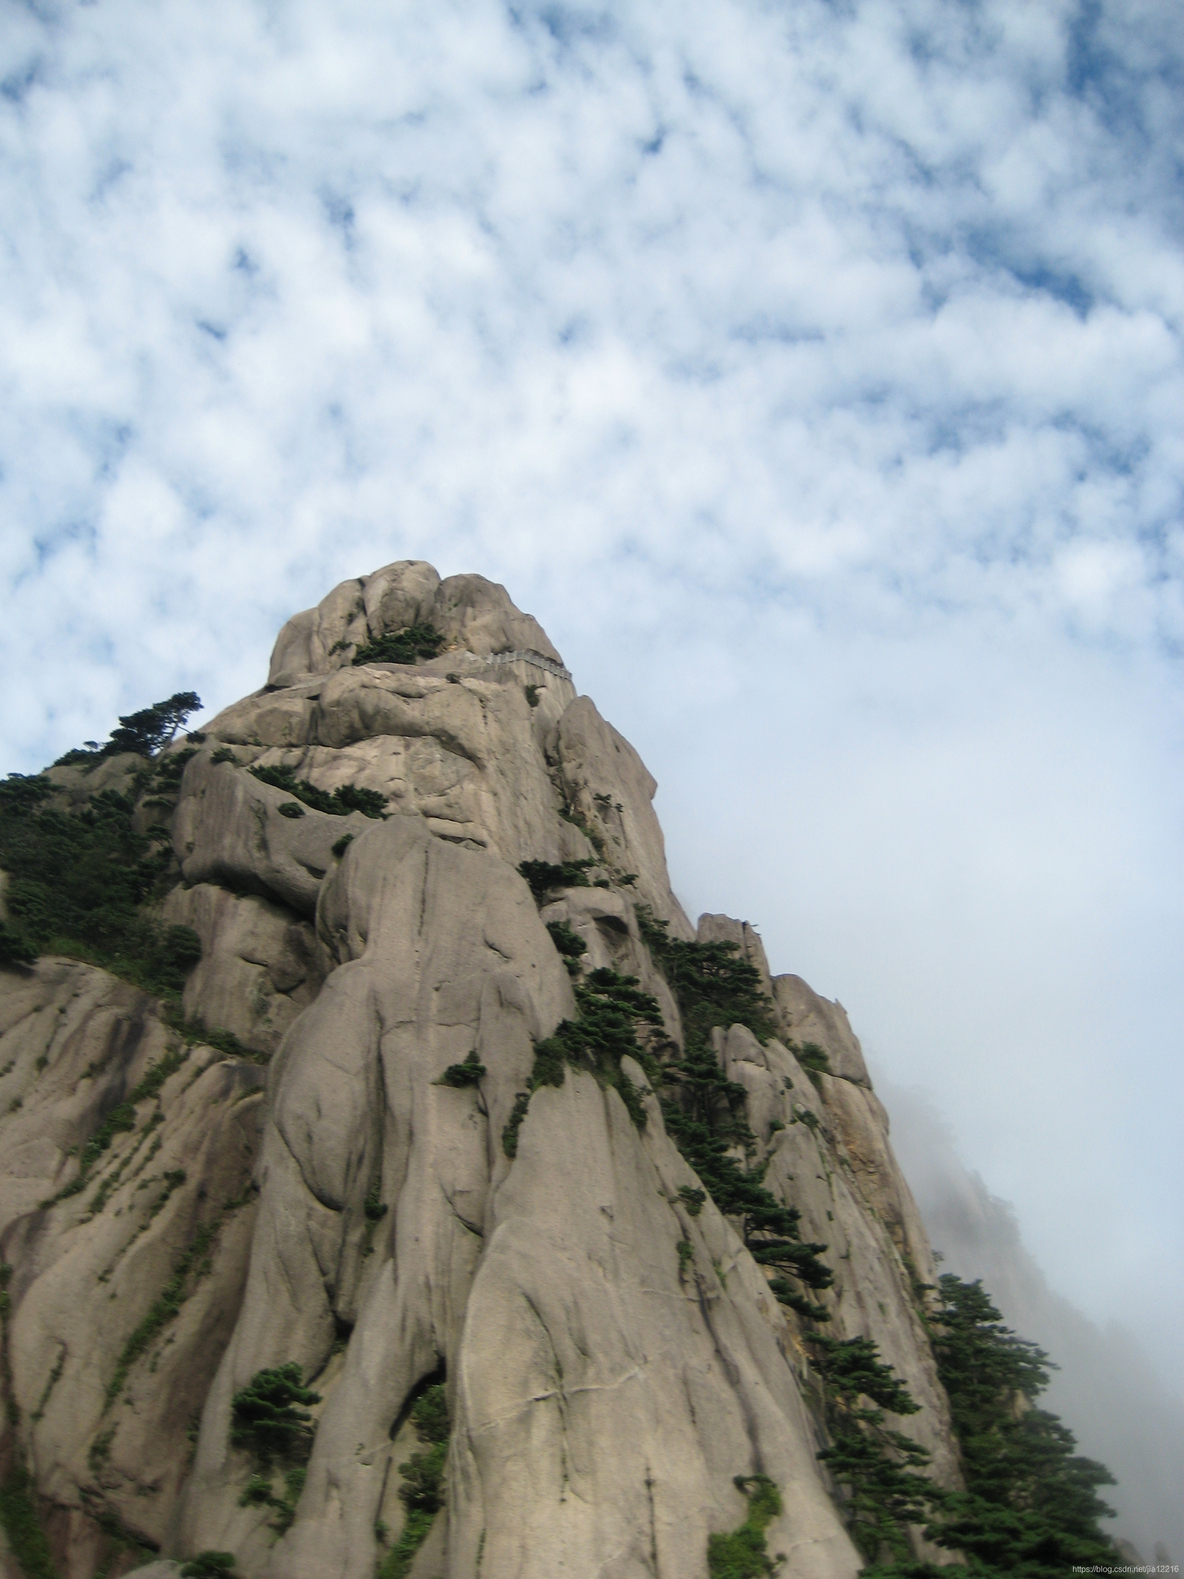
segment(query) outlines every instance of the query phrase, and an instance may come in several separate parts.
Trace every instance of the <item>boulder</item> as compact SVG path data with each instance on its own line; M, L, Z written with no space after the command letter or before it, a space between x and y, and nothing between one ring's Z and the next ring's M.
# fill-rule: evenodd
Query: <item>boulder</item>
M369 576L340 583L316 608L295 616L284 626L273 650L268 686L285 687L302 677L350 665L357 649L381 636L414 625L430 625L442 634L447 650L481 657L526 650L561 665L563 661L536 620L515 608L504 587L475 574L457 575L442 581L431 566L419 561L401 561L382 568Z
M783 1035L800 1045L812 1042L822 1047L828 1056L831 1073L841 1079L852 1081L870 1088L871 1083L859 1041L852 1030L845 1010L839 1002L829 1000L814 992L801 977L787 973L772 980L773 998L780 1016Z
M261 782L231 762L214 763L208 750L186 766L182 791L173 820L172 838L184 880L190 884L213 882L233 890L260 893L310 917L314 913L321 880L338 859L333 850L346 834L357 835L370 821L357 811L342 818L302 806L294 817L281 814L280 807L294 805L292 794Z
M759 972L762 991L766 997L772 998L772 982L763 943L753 927L746 921L739 921L722 914L704 914L699 917L696 932L696 940L703 944L726 942L734 944L742 957Z
M270 899L203 882L190 888L178 887L167 897L162 911L165 922L190 926L202 941L202 957L186 982L182 1003L187 1016L233 1034L248 1047L268 1058L274 1053L290 1025L315 998L323 980L324 966L312 924L294 911Z

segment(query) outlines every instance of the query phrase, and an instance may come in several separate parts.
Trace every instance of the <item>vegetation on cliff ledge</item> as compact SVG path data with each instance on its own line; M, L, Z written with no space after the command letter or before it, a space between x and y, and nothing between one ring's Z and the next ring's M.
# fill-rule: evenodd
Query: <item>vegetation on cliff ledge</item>
M929 1455L911 1439L885 1425L885 1415L915 1414L918 1407L867 1338L837 1341L813 1335L814 1364L824 1380L829 1446L820 1453L840 1488L852 1538L869 1563L863 1579L939 1579L949 1571L911 1557L910 1529L924 1524L927 1539L962 1556L967 1573L978 1578L1058 1579L1073 1568L1114 1562L1114 1549L1098 1521L1112 1512L1096 1495L1096 1487L1114 1482L1104 1466L1074 1453L1075 1439L1057 1417L1031 1406L1048 1381L1050 1363L1045 1352L1007 1329L980 1284L945 1275L940 1281L938 1309L930 1316L931 1338L939 1375L948 1395L966 1490L954 1492L937 1487L924 1472Z
M536 902L541 905L552 892L567 887L592 887L586 871L597 864L592 857L558 863L552 863L539 860L527 860L519 864L518 870L530 887Z
M1059 1579L1073 1567L1113 1563L1114 1550L1099 1521L1113 1512L1097 1495L1097 1487L1115 1483L1105 1466L1075 1453L1075 1438L1056 1416L1033 1406L1054 1368L1045 1352L1008 1329L979 1282L968 1283L948 1274L939 1283L940 1306L932 1334L939 1375L948 1394L967 1490L945 1496L940 1522L926 1533L940 1545L962 1553L972 1574L1014 1574L1026 1579Z
M734 1531L713 1534L708 1537L708 1579L760 1579L775 1574L784 1559L783 1553L770 1559L764 1532L770 1522L780 1514L782 1505L779 1491L774 1482L765 1475L734 1477L734 1483L748 1501L748 1510L744 1522Z
M623 1057L632 1057L652 1080L659 1077L659 1067L653 1054L638 1036L638 1029L662 1030L660 1007L652 996L640 990L637 978L602 967L575 984L577 1017L563 1020L551 1036L538 1042L528 1091L519 1093L503 1134L503 1148L508 1156L516 1156L519 1130L533 1092L543 1086L562 1086L568 1065L592 1073L601 1085L616 1088L638 1129L645 1127L644 1091L634 1084L620 1067Z
M0 866L10 875L6 898L10 921L0 924L0 964L28 963L43 953L61 953L99 965L153 994L175 997L202 951L199 939L190 927L161 925L143 907L164 892L172 859L170 847L154 848L154 834L136 832L134 800L109 788L93 796L79 813L66 812L51 803L54 785L43 777L9 776L0 786Z
M148 757L154 756L173 740L190 715L201 708L200 698L193 692L175 694L171 697L130 715L120 717L118 727L111 731L108 741L101 746L96 742L87 742L84 747L69 750L53 766L96 764L103 758L125 753Z
M412 1405L411 1419L418 1437L425 1448L398 1466L404 1481L398 1493L406 1509L405 1525L399 1538L380 1563L377 1579L406 1579L418 1550L425 1540L444 1501L444 1473L448 1454L449 1436L445 1386L440 1382L428 1388ZM381 1542L386 1536L381 1527L377 1532Z
M759 974L732 943L697 944L670 937L667 924L640 903L635 907L641 935L678 999L684 1037L682 1050L666 1036L658 1000L641 990L638 979L603 967L576 983L577 1017L563 1021L552 1035L537 1044L529 1091L519 1093L503 1132L503 1150L513 1158L532 1091L543 1085L562 1085L567 1065L590 1070L602 1084L615 1086L639 1128L645 1125L644 1094L621 1071L621 1059L628 1054L642 1067L653 1090L659 1091L666 1129L721 1211L741 1220L745 1243L758 1263L777 1272L769 1287L778 1300L813 1320L829 1320L827 1310L800 1294L794 1282L819 1291L833 1284L833 1273L818 1258L827 1245L801 1240L799 1211L778 1201L763 1183L764 1165L743 1166L735 1151L750 1160L757 1143L746 1117L746 1088L727 1079L710 1039L713 1029L743 1023L763 1042L773 1031L772 1007L762 991ZM560 865L530 860L518 866L539 904L560 886L585 886L589 859ZM574 976L584 942L564 923L550 923L552 941Z
M240 1506L267 1506L276 1512L270 1527L280 1535L293 1523L297 1503L305 1481L305 1465L314 1441L310 1414L298 1406L318 1403L321 1396L304 1386L301 1365L291 1361L283 1366L259 1370L245 1387L233 1395L230 1442L250 1454L256 1468L239 1498ZM273 1483L273 1472L277 1459L283 1471L283 1492L277 1495Z
M329 815L344 816L355 810L372 819L384 817L387 798L377 791L348 784L338 786L331 792L323 791L307 780L297 779L293 768L267 765L249 768L250 773L261 782L290 794L299 802ZM298 805L290 813L288 807L282 806L278 808L282 814L298 816L302 814Z
M157 757L191 713L202 705L196 694L187 691L122 718L104 746L94 742L65 754L54 766L79 766L87 775L107 758L130 753L146 759L130 778L129 795L109 787L90 795L79 811L66 811L57 803L56 784L44 775L11 774L0 785L0 866L9 878L5 899L9 920L0 924L0 965L29 965L42 953L60 953L96 964L158 996L176 997L202 952L198 936L190 927L161 925L146 909L166 891L173 862L167 832L160 824L141 832L147 814L172 811L185 763L196 754L196 747Z
M357 648L351 662L356 666L371 663L385 662L412 665L420 658L431 658L437 656L444 645L444 637L430 625L416 624L394 632L386 633Z
M732 942L703 944L670 937L667 923L654 918L644 905L636 906L641 933L678 1000L684 1038L681 1055L664 1060L659 1074L667 1088L660 1101L667 1131L723 1214L741 1219L744 1241L758 1263L778 1273L769 1286L778 1301L814 1320L829 1320L826 1310L799 1292L789 1280L819 1291L833 1284L833 1273L818 1258L828 1246L801 1240L798 1209L780 1203L764 1183L764 1165L744 1166L735 1154L738 1149L749 1160L756 1149L756 1139L747 1120L745 1087L728 1080L710 1039L714 1028L744 1023L762 1043L773 1033L772 1008L762 990L759 973Z
M831 1444L818 1454L841 1488L849 1531L865 1560L898 1564L910 1561L910 1526L922 1524L942 1503L944 1494L923 1472L931 1455L906 1435L886 1425L885 1414L897 1416L916 1414L919 1407L890 1367L879 1360L877 1344L865 1337L837 1341L817 1333L811 1336L812 1362L824 1381L826 1424Z
M4 1531L12 1555L26 1579L58 1579L58 1572L53 1562L49 1543L39 1521L35 1502L36 1488L32 1477L23 1465L17 1464L0 1485L0 1526Z

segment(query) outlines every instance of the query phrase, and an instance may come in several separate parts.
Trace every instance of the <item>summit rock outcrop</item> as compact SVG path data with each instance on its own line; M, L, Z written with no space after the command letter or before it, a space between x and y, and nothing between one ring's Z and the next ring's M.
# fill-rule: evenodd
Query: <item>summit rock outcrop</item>
M541 627L492 583L407 561L343 584L279 633L267 684L167 751L185 758L169 827L177 877L161 918L200 937L202 955L172 1008L89 964L58 957L0 971L0 1248L5 1266L4 1383L10 1406L5 1453L23 1465L60 1573L165 1575L199 1552L228 1552L243 1579L474 1579L706 1579L709 1538L744 1522L746 1477L766 1477L778 1494L763 1536L793 1579L852 1579L863 1564L824 1462L827 1412L809 1334L871 1339L921 1408L898 1424L930 1453L934 1478L955 1487L959 1463L924 1321L932 1255L846 1014L793 975L772 976L756 931L725 916L689 921L671 890L651 777L636 752L576 689ZM657 1076L687 1045L677 987L653 945L658 925L678 944L726 945L752 968L766 1019L715 1025L710 1042L739 1114L731 1160L800 1219L801 1242L823 1247L832 1282L787 1305L735 1214L721 1212L671 1133ZM637 1057L541 1065L556 1031L630 980L642 1004ZM293 1365L312 1394L299 1463L253 1450L242 1426L244 1393ZM414 1500L424 1453L414 1405L439 1385L447 1404L447 1449L435 1518ZM406 662L371 656L393 633L432 631L435 651ZM50 775L62 798L85 794L80 769ZM102 769L134 795L134 765ZM431 1523L415 1555L413 1518Z

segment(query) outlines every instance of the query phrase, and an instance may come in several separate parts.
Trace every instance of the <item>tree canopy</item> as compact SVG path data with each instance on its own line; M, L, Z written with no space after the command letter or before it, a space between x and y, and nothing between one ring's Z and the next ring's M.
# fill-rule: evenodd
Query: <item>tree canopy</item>
M1055 1415L1032 1406L1055 1368L1041 1348L1010 1331L978 1281L968 1283L947 1274L939 1280L940 1308L932 1342L961 1450L966 1492L947 1495L942 1522L929 1533L938 1544L964 1553L972 1572L1017 1574L1026 1579L1055 1579L1075 1566L1113 1562L1113 1547L1098 1521L1114 1513L1097 1495L1097 1487L1115 1483L1104 1465L1076 1454L1074 1436Z
M120 716L118 727L111 731L108 741L101 746L94 742L87 742L86 747L70 750L53 765L60 766L92 761L123 753L153 756L171 742L191 714L201 709L202 702L195 692L180 692L133 714Z

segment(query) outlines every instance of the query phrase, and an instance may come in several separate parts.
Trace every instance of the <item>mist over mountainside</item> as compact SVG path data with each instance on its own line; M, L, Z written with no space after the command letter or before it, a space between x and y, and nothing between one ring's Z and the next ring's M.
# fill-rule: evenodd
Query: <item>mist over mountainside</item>
M980 1177L961 1165L953 1133L918 1090L893 1086L877 1076L876 1088L891 1114L892 1145L914 1194L941 1268L968 1280L980 1278L1010 1326L1045 1349L1058 1366L1045 1395L1047 1407L1059 1414L1077 1437L1079 1450L1108 1464L1119 1484L1104 1489L1104 1498L1117 1510L1116 1533L1132 1542L1147 1561L1160 1543L1177 1562L1184 1553L1184 1508L1180 1497L1184 1472L1184 1402L1167 1389L1130 1332L1113 1323L1103 1331L1052 1289L1025 1246L1011 1206L990 1194ZM1145 1287L1130 1290L1133 1303L1156 1298L1153 1267ZM1088 1232L1084 1225L1066 1224L1066 1232Z

